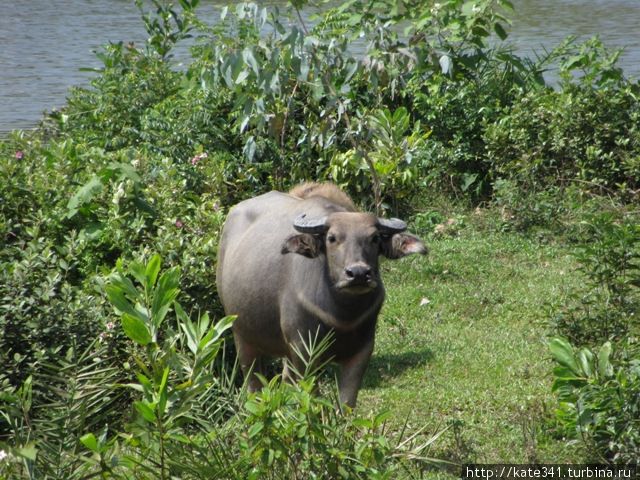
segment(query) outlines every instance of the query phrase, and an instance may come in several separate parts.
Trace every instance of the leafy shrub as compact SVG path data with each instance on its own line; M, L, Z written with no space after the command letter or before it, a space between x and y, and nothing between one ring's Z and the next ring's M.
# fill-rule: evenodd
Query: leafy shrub
M615 64L615 57L609 61L602 60L608 53L599 42L596 50L592 40L590 53L579 55L561 68L561 75L565 77L561 90L532 91L518 97L509 109L500 115L499 120L487 126L484 136L487 154L493 163L496 175L517 181L518 187L530 191L540 190L546 186L565 186L578 182L582 189L600 194L614 192L629 195L638 188L638 151L640 140L637 124L640 113L637 86L627 81L619 74L614 76L611 72ZM587 72L574 81L572 72L578 65ZM561 47L555 55L567 55L566 50Z
M13 387L5 377L0 385L0 404L2 433L0 437L0 449L8 454L8 459L0 463L0 474L5 478L73 478L83 468L82 447L78 440L86 430L97 430L106 433L122 424L122 409L126 407L128 399L123 392L113 388L114 384L124 381L126 377L113 359L110 345L97 337L92 344L84 351L74 349L60 350L44 359L40 359L34 375L26 378L19 388Z
M504 231L514 230L521 232L532 231L535 227L559 231L565 225L559 224L567 212L568 202L564 194L556 187L547 187L540 190L524 190L515 180L499 179L493 183L494 205L500 209L501 217L500 228Z
M351 187L357 189L357 197L364 198L373 188L380 188L380 205L372 205L379 210L390 210L394 212L410 210L409 203L413 196L417 194L423 184L419 177L417 158L430 134L421 130L420 123L416 122L410 135L406 136L410 123L410 118L406 108L400 107L393 112L387 109L374 111L367 120L373 149L366 157L354 149L335 156L331 162L331 178L346 188Z
M326 12L312 28L297 21L287 25L280 13L245 2L224 11L220 24L210 27L192 17L192 4L183 5L182 15L158 6L157 21L144 20L151 39L166 39L162 47L151 42L145 52L132 46L112 45L99 55L105 65L90 89L76 89L58 123L62 131L108 151L133 147L183 163L203 152L226 158L218 176L242 195L275 188L282 189L302 180L331 178L344 185L358 201L377 210L409 208L402 200L431 187L478 201L491 197L495 182L514 181L521 190L553 194L553 189L578 182L583 188L632 194L638 177L637 87L625 79L616 65L617 57L595 40L576 46L569 42L536 62L514 55L507 46L487 46L492 30L503 40L510 2L448 0L425 8L422 2L408 2L402 10L392 0L382 2L348 2ZM176 72L164 61L174 43L195 30L200 34L187 72ZM546 87L542 74L554 60L561 63L561 91ZM349 42L361 37L367 44L364 58L356 57L348 48ZM391 25L406 25L409 40L400 38Z
M218 303L215 293L215 261L218 235L223 218L223 206L216 194L225 192L209 186L205 179L209 172L219 168L219 157L202 157L199 161L174 164L170 159L147 156L129 148L114 153L67 139L49 142L46 146L38 140L28 141L18 139L12 151L23 152L21 160L5 154L1 168L8 181L0 186L1 195L7 200L0 205L1 233L6 245L0 252L0 327L0 355L4 363L11 366L12 377L18 384L29 375L35 358L55 348L84 350L112 319L96 289L95 275L111 270L120 256L131 259L146 255L151 247L161 252L172 265L183 265L185 280L183 298L203 309L217 309Z
M392 478L399 472L418 477L420 468L435 463L424 454L439 435L429 437L418 431L408 437L392 436L383 427L388 413L369 419L337 412L334 403L315 395L316 379L308 370L297 386L283 383L279 376L242 404L242 394L235 389L235 370L225 372L215 360L223 350L224 334L234 319L227 317L214 324L205 313L193 321L178 303L180 272L178 266L161 271L161 258L156 254L145 264L133 261L125 268L121 261L107 280L105 290L110 302L120 315L122 330L129 340L129 361L124 365L110 362L106 342L98 340L80 356L71 351L39 372L40 378L28 377L19 389L3 384L2 411L12 436L0 439L0 447L10 458L0 464L0 473L16 478L50 477L71 479L102 475L111 478Z
M89 350L76 358L71 350L65 357L61 356L46 369L39 369L33 383L30 376L19 389L9 389L1 399L11 407L5 416L11 429L9 452L16 461L1 467L19 478L51 476L55 478L80 478L95 470L119 479L141 474L167 478L169 451L165 444L180 446L183 441L178 435L202 430L197 427L228 415L230 404L228 390L232 385L227 375L217 375L215 359L223 343L222 334L231 325L229 317L212 326L206 314L193 323L177 302L180 271L176 266L160 274L161 259L156 255L145 265L133 261L125 273L121 264L108 279L106 289L110 302L122 315L122 331L132 342L129 350L130 360L123 365L112 361L108 351L108 343L102 338L96 339ZM127 389L131 390L134 401L117 401ZM177 317L172 327L165 319L172 309ZM119 433L124 427L128 433L121 447ZM140 284L136 287L131 280L131 276Z
M93 90L75 88L69 98L67 113L60 114L59 118L61 127L78 137L80 133L87 142L108 150L116 150L136 144L141 128L141 121L144 113L179 91L180 74L171 70L169 64L160 58L144 55L133 46L118 43L107 46L104 51L98 55L105 65L99 76L92 81Z
M558 220L564 207L555 200L567 191L606 193L633 202L639 176L637 86L625 80L611 56L596 40L577 48L567 44L541 62L519 58L501 46L488 47L491 31L504 39L508 0L421 2L349 1L328 10L312 28L297 19L287 23L278 11L242 3L227 11L219 25L206 26L192 14L198 0L181 0L179 11L164 1L152 1L155 10L142 18L150 38L145 47L113 43L97 53L103 64L89 87L73 89L66 107L48 118L43 128L29 135L21 131L0 143L0 358L8 370L1 386L8 413L0 421L0 441L16 438L8 468L71 479L76 471L118 476L238 476L270 474L253 462L263 456L282 475L391 476L410 466L409 442L384 435L383 420L339 419L325 401L308 395L312 380L299 386L272 385L240 408L229 378L220 381L212 367L201 370L210 383L188 384L184 371L200 353L191 351L188 340L216 329L203 318L196 322L178 308L170 330L128 319L124 331L112 328L116 318L104 301L105 278L122 258L142 279L140 261L159 251L169 268L181 267L183 285L176 298L195 312L218 310L214 274L218 233L227 207L247 197L303 180L338 180L364 208L409 216L442 192L470 202L494 198L507 217L502 227L524 230ZM610 229L583 258L592 302L565 309L557 325L574 340L600 341L632 330L637 261L623 253L637 249L636 230L611 221ZM197 31L198 37L188 69L178 71L168 61L175 43ZM461 223L433 212L415 216L418 227L454 235ZM550 90L541 73L554 58L562 60L560 90ZM289 458L282 453L303 429L311 432L304 450ZM242 430L245 421L256 425L277 417L283 429ZM363 59L352 54L348 45L358 37L367 44ZM120 396L109 388L117 383L135 385ZM209 409L180 412L197 400ZM128 288L126 272L120 267L120 287ZM306 1L291 2L294 14ZM393 27L408 27L404 38ZM158 286L144 278L148 291ZM88 451L79 454L79 438ZM603 317L608 327L598 330Z
M41 236L25 243L24 250L13 249L14 263L4 263L0 275L0 351L0 360L5 367L5 372L14 385L22 383L33 369L35 364L48 360L50 350L64 352L73 347L84 350L104 328L103 322L95 319L105 319L104 302L98 297L75 287L72 276L75 268L74 250L57 248Z
M488 193L490 186L490 163L484 159L482 136L484 125L514 98L513 82L530 87L541 84L537 65L520 60L505 50L491 50L485 46L492 30L506 36L499 7L509 8L510 1L480 1L473 7L458 0L450 0L425 9L421 2L408 2L402 10L393 2L348 2L327 12L312 29L303 24L286 27L277 15L270 16L254 4L241 4L233 11L225 11L224 22L213 30L216 42L203 42L196 51L199 59L191 70L192 79L198 73L205 90L230 91L235 107L229 115L244 141L243 155L252 161L273 163L272 185L281 186L285 172L293 182L306 178L332 177L347 187L355 198L378 209L398 207L388 200L408 197L425 186L424 178L439 179L445 172L447 178L437 186L451 185L477 195ZM348 48L349 41L360 37L368 42L364 60L353 55ZM410 41L402 40L389 25L409 24ZM424 34L425 28L434 34Z
M594 460L628 464L636 462L640 451L640 438L637 427L640 420L640 352L637 345L638 331L638 288L640 284L640 232L637 221L632 217L618 217L609 212L594 215L583 222L584 234L574 253L585 276L584 288L571 296L571 303L562 309L553 321L556 329L575 344L597 345L605 341L597 353L585 346L576 352L567 340L554 338L550 345L553 356L559 366L554 369L554 388L560 402L556 417L560 426L569 437L580 439L590 450ZM619 350L617 361L612 360L612 340Z
M558 397L559 407L555 415L564 432L572 438L581 438L591 450L592 461L605 461L618 464L635 464L640 454L640 431L637 426L640 421L640 356L636 346L625 354L616 362L612 360L612 345L607 341L596 353L586 348L575 351L567 341L559 338L554 338L550 344L551 353L558 366L555 367L553 389Z
M600 213L589 218L583 222L584 230L582 241L577 245L574 255L580 263L580 268L585 276L584 288L580 291L572 294L570 303L555 316L554 324L561 334L578 344L589 344L598 343L609 339L613 340L620 339L629 334L638 334L638 324L637 311L640 300L639 296L640 280L640 230L634 217L617 218L611 213Z
M391 412L385 412L370 418L346 416L335 410L335 403L314 395L315 378L306 378L294 387L275 379L265 386L262 391L247 401L242 415L247 431L243 434L240 448L244 455L252 460L253 467L249 470L248 479L309 478L364 479L418 478L420 463L424 466L438 464L437 460L425 455L432 443L436 441L440 434L429 437L416 432L410 437L404 439L391 433L384 425Z

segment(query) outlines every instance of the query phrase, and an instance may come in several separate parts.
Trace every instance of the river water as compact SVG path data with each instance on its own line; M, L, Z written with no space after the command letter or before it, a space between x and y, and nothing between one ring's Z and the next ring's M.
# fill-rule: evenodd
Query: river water
M92 73L79 71L79 67L100 67L93 52L108 42L129 41L142 42L146 38L138 10L132 0L19 0L15 1L2 1L2 13L0 17L0 136L13 129L32 127L41 118L43 111L63 107L68 88L74 85L86 85ZM569 34L585 38L598 34L608 47L626 47L620 63L627 75L637 78L640 72L640 0L513 0L516 7L509 39L519 53L528 55L555 47ZM222 5L233 2L204 0L198 10L200 18L212 21L216 18ZM269 3L287 4L286 0Z

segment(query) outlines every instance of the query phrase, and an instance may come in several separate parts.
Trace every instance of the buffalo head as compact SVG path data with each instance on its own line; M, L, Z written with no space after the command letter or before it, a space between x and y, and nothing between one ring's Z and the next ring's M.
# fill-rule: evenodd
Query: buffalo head
M355 212L335 212L321 218L309 218L304 214L294 220L293 227L297 232L286 239L282 247L282 253L295 253L311 258L325 255L327 272L334 289L340 292L355 295L368 293L377 288L380 283L378 256L381 254L393 260L414 253L424 254L428 251L422 241L414 235L404 232L408 226L400 219L381 219L371 214Z

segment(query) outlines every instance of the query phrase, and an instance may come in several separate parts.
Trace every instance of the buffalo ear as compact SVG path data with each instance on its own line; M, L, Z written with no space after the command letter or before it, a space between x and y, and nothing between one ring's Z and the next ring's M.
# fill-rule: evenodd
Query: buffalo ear
M382 254L388 258L393 259L397 259L412 254L427 254L427 249L423 242L415 235L407 233L398 233L391 236L386 237L385 236L381 245Z
M281 252L282 254L295 253L302 255L309 258L316 258L321 252L321 240L316 236L305 233L300 234L294 234L287 237L282 246Z

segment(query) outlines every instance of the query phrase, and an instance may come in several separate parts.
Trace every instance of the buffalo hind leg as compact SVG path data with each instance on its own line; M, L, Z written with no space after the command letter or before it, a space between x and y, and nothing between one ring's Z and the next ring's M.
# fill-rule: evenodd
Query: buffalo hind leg
M256 373L264 376L263 361L261 353L256 349L242 339L238 334L234 334L234 340L241 368L249 391L254 392L258 391L262 388L262 384Z

